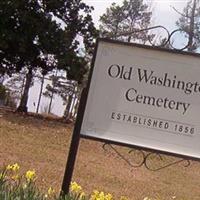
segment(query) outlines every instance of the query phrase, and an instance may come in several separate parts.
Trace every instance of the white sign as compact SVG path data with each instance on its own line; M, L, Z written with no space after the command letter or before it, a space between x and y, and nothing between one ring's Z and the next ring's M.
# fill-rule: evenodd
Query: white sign
M89 92L88 98L81 131L81 135L123 143L157 150L196 158L200 158L200 57L196 55L189 55L159 50L138 45L126 45L122 43L116 43L105 40L99 40Z

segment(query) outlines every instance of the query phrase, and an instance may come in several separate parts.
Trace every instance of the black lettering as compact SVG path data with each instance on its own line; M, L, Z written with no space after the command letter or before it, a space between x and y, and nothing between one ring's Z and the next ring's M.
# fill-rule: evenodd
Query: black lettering
M124 72L123 77L124 80L131 80L131 77L133 69L134 68L130 67L129 71Z
M113 112L112 111L111 118L114 119L115 113Z
M142 72L140 68L138 68L138 77L140 82L143 80L147 83L150 79L154 72L155 71L151 71L151 74L149 74L148 75L147 70L142 70Z
M120 66L115 64L113 65L111 65L108 70L108 72L109 76L113 78L117 78L120 74L120 70L121 72L120 67Z
M120 120L121 118L121 114L119 112L117 115L117 118L115 119Z
M137 90L133 89L135 88L131 88L128 90L127 91L125 95L126 99L131 102L135 100L134 95L137 94ZM133 93L132 95L130 94Z

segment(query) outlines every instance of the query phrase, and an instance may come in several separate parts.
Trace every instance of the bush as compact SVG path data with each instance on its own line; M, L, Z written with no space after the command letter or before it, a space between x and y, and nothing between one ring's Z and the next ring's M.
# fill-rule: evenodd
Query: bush
M9 106L9 107L16 108L16 103L14 99L9 90L10 89L7 89L4 85L0 84L0 105Z
M6 87L1 84L0 85L0 98L1 100L5 100L6 98Z

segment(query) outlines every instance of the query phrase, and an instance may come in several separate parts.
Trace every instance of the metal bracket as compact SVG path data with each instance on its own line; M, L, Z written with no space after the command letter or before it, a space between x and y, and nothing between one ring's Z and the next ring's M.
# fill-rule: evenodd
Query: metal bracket
M184 167L189 167L191 163L191 161L190 160L180 159L176 159L171 161L165 160L165 157L161 156L161 154L149 152L146 152L142 150L130 149L127 153L128 157L118 151L112 144L108 143L104 143L102 147L103 148L105 152L112 154L114 153L122 160L131 167L134 168L142 167L143 166L147 169L151 171L157 171L182 163ZM155 159L157 159L157 163L155 166ZM132 158L134 158L134 162L133 160Z

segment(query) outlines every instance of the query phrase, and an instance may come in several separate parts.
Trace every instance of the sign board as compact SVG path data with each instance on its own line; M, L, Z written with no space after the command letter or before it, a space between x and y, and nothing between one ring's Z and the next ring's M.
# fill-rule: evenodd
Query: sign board
M196 54L189 54L170 51L166 51L140 45L129 44L100 39L98 43L92 76L81 131L81 136L116 142L174 154L187 156L195 158L200 158L200 57Z

